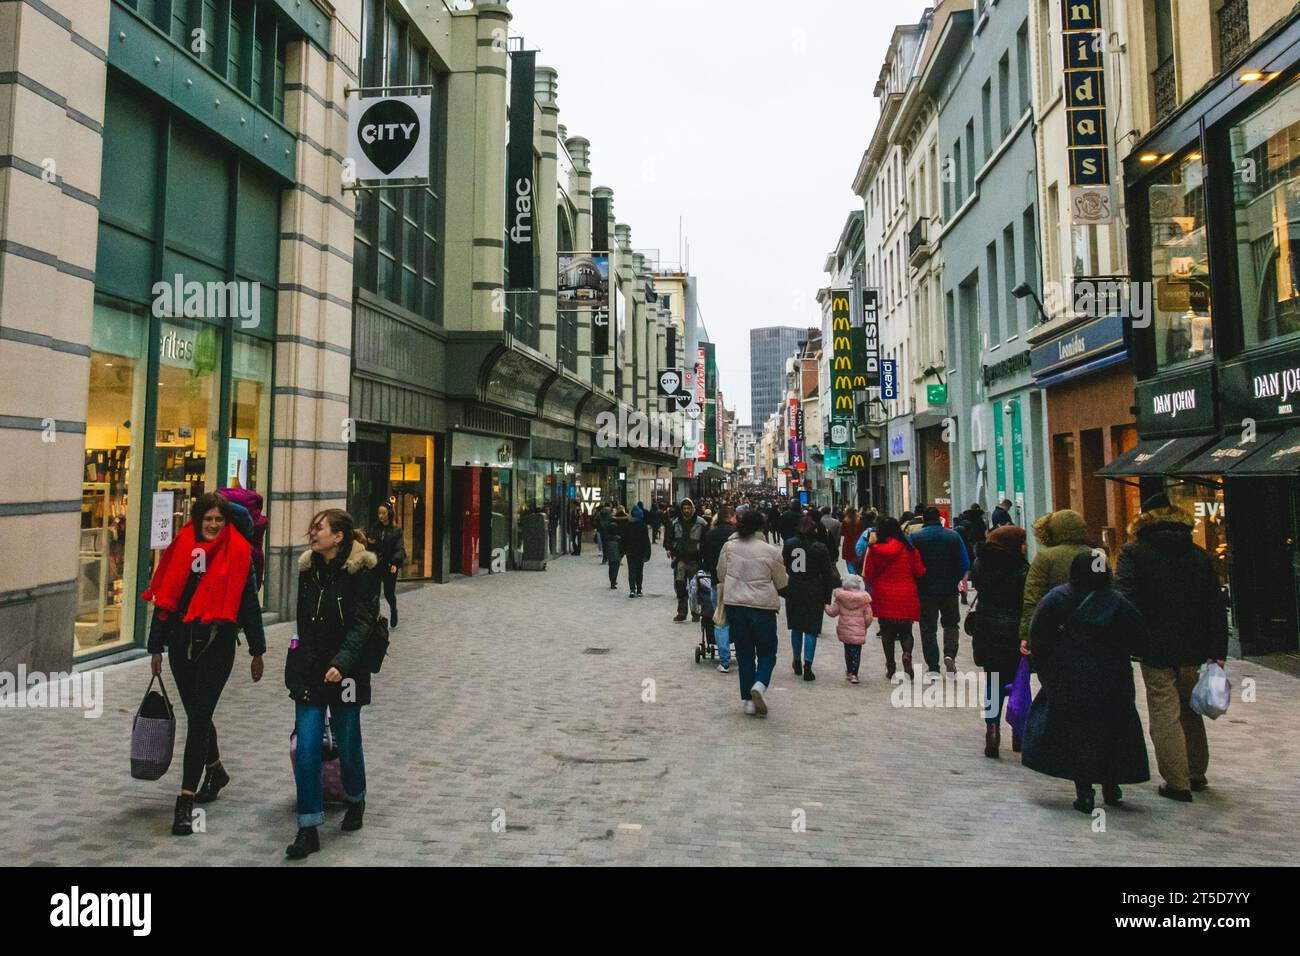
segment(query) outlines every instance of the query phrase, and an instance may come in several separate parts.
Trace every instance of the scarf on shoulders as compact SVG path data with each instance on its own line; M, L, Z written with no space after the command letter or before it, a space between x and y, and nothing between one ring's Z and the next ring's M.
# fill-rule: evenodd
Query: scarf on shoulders
M156 607L169 612L176 612L190 575L201 552L204 568L183 619L187 622L197 621L203 624L237 621L251 563L251 545L228 523L213 541L198 540L193 523L187 523L161 557L142 599L153 602Z

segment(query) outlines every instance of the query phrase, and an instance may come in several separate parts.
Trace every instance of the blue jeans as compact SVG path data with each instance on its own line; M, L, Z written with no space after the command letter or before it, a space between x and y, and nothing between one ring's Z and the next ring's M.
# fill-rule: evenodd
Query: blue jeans
M794 659L809 663L813 661L815 653L818 635L811 633L792 630L791 637Z
M984 678L983 713L987 724L995 725L1000 724L1004 705L1010 694L1010 682L1003 682L1003 675L985 671ZM994 685L996 685L996 712L994 708Z
M314 827L323 824L323 791L321 771L321 746L325 725L325 706L295 702L297 742L295 773L299 827ZM360 723L360 706L353 704L330 708L330 722L335 744L340 756L342 782L346 799L352 803L363 802L366 792L365 772Z
M778 643L776 611L740 606L728 606L725 612L739 670L740 693L742 700L750 700L750 689L756 681L770 687L772 674L776 664Z
M720 665L729 668L731 659L731 646L730 642L729 625L714 625L714 638L717 646Z

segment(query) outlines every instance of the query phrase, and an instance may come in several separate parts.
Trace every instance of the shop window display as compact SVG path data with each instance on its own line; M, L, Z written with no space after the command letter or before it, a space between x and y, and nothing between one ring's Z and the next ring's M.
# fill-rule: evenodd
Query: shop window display
M1300 332L1300 262L1294 245L1300 238L1300 174L1295 170L1300 158L1300 85L1294 85L1228 131L1234 170L1241 171L1233 179L1233 194L1236 255L1245 346L1249 347Z
M95 303L90 362L78 574L78 598L74 650L78 656L104 650L132 641L136 602L130 598L138 590L136 562L140 530L138 502L141 496L141 427L145 417L148 317L144 309L101 297Z
M393 433L389 469L389 492L395 520L403 532L407 561L399 573L400 579L426 578L432 575L434 533L432 504L435 500L433 465L434 459L434 437L427 435ZM373 514L366 518L368 524L376 520Z
M215 440L220 434L221 329L175 317L162 321L156 428L154 438L155 478L154 493L171 492L173 530L187 521L192 501L208 490L221 487L217 474L219 449Z
M1147 190L1150 231L1150 270L1155 289L1153 313L1157 365L1161 368L1209 356L1213 353L1206 217L1204 169L1199 153L1191 153L1154 176Z

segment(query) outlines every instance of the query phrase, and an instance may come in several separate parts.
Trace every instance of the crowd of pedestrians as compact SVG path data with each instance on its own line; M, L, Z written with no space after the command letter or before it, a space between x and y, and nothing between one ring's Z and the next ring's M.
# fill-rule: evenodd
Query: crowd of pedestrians
M718 498L636 506L645 517L661 513L677 605L673 622L701 622L709 645L717 645L720 673L738 669L744 713L764 717L780 649L777 621L783 609L793 675L812 683L819 638L829 617L843 650L845 681L860 684L863 651L873 630L880 645L887 680L917 680L913 657L919 632L926 683L956 674L963 629L968 636L980 680L985 756L1000 758L1004 712L1022 664L1038 675L1040 689L1027 713L1011 727L1011 748L1028 768L1075 783L1075 808L1090 813L1098 784L1108 805L1122 799L1121 785L1150 779L1137 706L1132 662L1140 662L1162 796L1184 803L1207 784L1208 749L1203 720L1190 706L1201 664L1223 662L1227 641L1226 604L1210 556L1191 540L1192 518L1160 495L1146 501L1129 531L1132 539L1115 557L1096 547L1082 514L1064 508L1033 521L1034 559L1027 530L1014 524L1012 502L1004 499L988 514L976 503L952 519L923 502L895 517L867 508L831 509L779 503L756 494L730 494ZM626 534L616 511L601 523L606 559L615 562Z

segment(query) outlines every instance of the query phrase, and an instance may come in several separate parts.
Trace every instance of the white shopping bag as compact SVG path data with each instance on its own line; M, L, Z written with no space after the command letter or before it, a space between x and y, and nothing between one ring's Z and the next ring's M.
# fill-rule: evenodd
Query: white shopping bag
M1200 715L1213 720L1227 712L1231 696L1231 684L1225 671L1216 663L1211 663L1204 666L1199 679L1192 693L1190 703L1191 709Z

